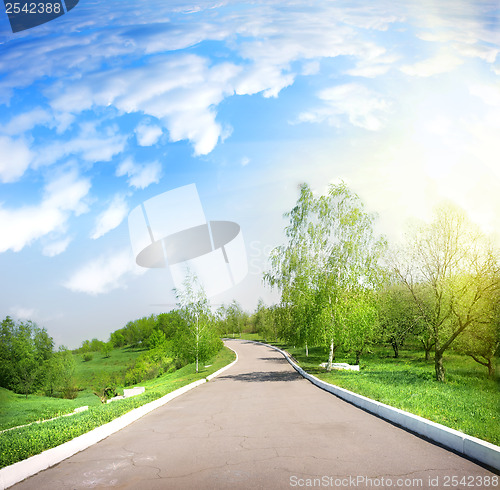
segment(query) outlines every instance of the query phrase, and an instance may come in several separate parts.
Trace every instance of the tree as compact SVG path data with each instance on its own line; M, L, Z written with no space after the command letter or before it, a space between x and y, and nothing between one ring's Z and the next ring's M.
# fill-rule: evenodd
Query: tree
M241 334L244 324L245 320L245 316L241 306L235 299L225 308L224 315L224 320L226 324L226 328L227 332L231 332L233 337L234 337L237 332L240 338Z
M78 392L74 378L74 372L76 367L76 363L72 354L66 347L60 346L58 351L44 364L45 376L45 391L48 396L55 396L59 393L64 398L75 398Z
M101 343L100 350L104 357L105 358L109 358L113 349L113 345L111 341L105 343L103 342Z
M101 403L106 403L108 399L117 396L116 385L116 379L109 375L101 373L93 380L92 385L93 393L100 399Z
M414 228L408 236L406 247L394 256L393 266L402 283L407 287L430 333L434 350L434 358L436 381L445 382L445 370L443 362L443 355L457 337L473 326L488 322L487 298L500 288L498 253L490 242L459 208L447 204L436 209L431 223Z
M421 322L421 317L410 293L407 288L396 282L387 286L379 292L377 304L378 310L378 318L380 325L380 333L384 342L388 342L392 346L394 353L394 358L398 358L400 349L409 335L413 334L417 335L423 333L422 342L425 348L428 344L425 340L427 339L425 325ZM426 349L427 354L430 349Z
M266 342L268 338L276 341L277 337L277 333L276 324L274 317L273 310L265 305L262 299L259 299L256 310L253 315L254 327L255 332L262 336Z
M16 325L13 334L11 346L12 377L11 386L16 392L24 393L27 399L28 394L32 393L37 382L42 376L43 372L41 368L43 363L49 356L48 346L53 344L50 338L45 339L47 336L45 329L40 329L37 325L30 321L25 321ZM49 349L51 354L52 348Z
M196 372L199 372L199 362L208 360L214 354L222 347L222 342L218 337L215 330L215 324L208 299L203 288L199 283L195 275L188 273L182 287L174 290L177 298L178 304L185 321L185 330L179 331L175 343L175 348L178 354L187 358L195 360Z
M489 320L484 322L475 323L461 335L457 339L456 349L464 353L488 369L488 376L493 379L495 375L495 360L500 348L500 293L496 291L496 294L492 295L488 302L488 314Z
M281 306L288 306L295 325L291 333L304 345L319 341L329 347L328 369L330 370L336 349L345 342L355 350L354 342L360 346L364 341L364 335L359 336L349 324L348 315L349 310L355 308L358 320L362 317L373 318L373 309L365 299L365 294L378 286L382 272L379 262L386 248L385 239L375 237L373 227L375 216L366 212L358 196L342 184L329 186L327 194L316 199L307 184L301 185L299 198L296 205L285 217L289 217L289 224L285 230L289 245L275 248L271 254L271 270L265 274L264 279L269 285L281 289Z
M124 347L122 346L126 345L125 337L123 333L122 329L120 329L110 334L110 341L115 348Z

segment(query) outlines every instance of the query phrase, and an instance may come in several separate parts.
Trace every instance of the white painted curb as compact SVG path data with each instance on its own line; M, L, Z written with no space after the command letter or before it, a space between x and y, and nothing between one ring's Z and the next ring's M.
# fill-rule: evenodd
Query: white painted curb
M284 351L274 346L256 341L250 341L269 347L281 353L297 372L317 386L341 398L350 403L413 432L423 436L443 446L497 470L500 470L500 447L421 417L371 399L323 381L308 373L292 361L289 355Z
M93 445L118 431L147 414L192 389L209 381L234 365L238 360L238 354L228 346L236 355L236 360L207 377L188 384L160 398L142 406L138 407L106 424L96 428L67 442L24 460L0 469L0 489L5 489L43 470L48 468Z

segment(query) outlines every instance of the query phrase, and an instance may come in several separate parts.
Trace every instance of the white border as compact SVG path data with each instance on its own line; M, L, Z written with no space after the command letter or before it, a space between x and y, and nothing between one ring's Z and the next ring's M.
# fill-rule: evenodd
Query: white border
M249 341L270 347L282 354L297 372L317 386L341 398L346 401L371 413L440 444L445 447L495 469L500 471L500 447L421 417L363 396L323 381L308 373L292 361L288 353L274 346L256 341Z

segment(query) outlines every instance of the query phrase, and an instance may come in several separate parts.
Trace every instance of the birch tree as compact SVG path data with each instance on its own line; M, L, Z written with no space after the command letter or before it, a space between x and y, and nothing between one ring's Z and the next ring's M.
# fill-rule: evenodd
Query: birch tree
M218 337L215 331L215 322L211 310L209 301L203 288L199 283L195 275L188 273L181 289L174 289L181 312L185 320L185 328L177 333L175 341L177 352L190 360L194 360L197 374L199 371L199 362L207 360L222 347L222 342Z
M306 183L300 187L300 195L295 207L285 215L289 220L289 224L285 230L289 245L276 247L270 255L271 269L263 277L269 285L281 289L281 302L294 308L305 304L314 305L306 321L297 325L297 337L311 343L319 341L329 347L328 369L330 370L336 349L343 344L353 347L356 342L359 347L367 335L358 336L360 323L367 325L364 319L374 318L374 311L365 298L365 293L374 290L380 282L382 275L380 261L386 247L385 239L375 236L373 229L375 215L366 212L360 198L343 183L330 186L326 195L315 197ZM349 319L355 311L355 329Z

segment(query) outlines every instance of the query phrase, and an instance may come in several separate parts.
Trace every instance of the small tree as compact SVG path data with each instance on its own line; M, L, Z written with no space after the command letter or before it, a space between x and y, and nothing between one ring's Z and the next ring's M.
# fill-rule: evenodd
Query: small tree
M404 344L409 335L415 334L419 337L425 348L428 344L426 334L427 330L425 324L422 323L420 314L408 289L397 283L386 286L379 294L377 303L378 317L380 328L380 334L384 342L388 342L394 350L394 358L398 358L400 349ZM427 356L432 346L426 349Z
M207 360L222 347L222 342L218 337L215 330L215 324L208 299L203 288L199 283L195 275L188 273L183 284L183 288L174 290L185 321L185 330L178 332L178 336L175 340L177 353L182 356L195 360L196 372L199 372L199 362Z
M110 376L105 374L99 374L93 381L92 385L93 393L100 399L101 403L106 403L108 399L117 396L116 385L116 380Z
M104 357L105 358L110 358L112 350L113 350L113 345L111 341L104 343L103 341L101 347L100 345L100 350Z

